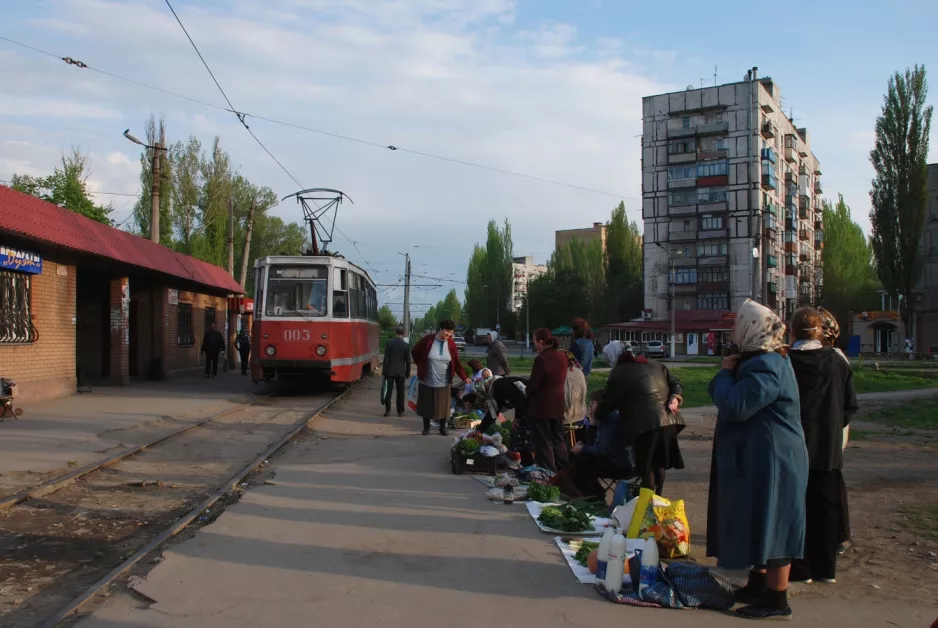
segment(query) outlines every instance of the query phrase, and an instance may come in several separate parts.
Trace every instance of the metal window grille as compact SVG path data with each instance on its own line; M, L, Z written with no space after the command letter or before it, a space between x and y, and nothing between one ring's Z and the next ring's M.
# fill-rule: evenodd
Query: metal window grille
M180 346L194 346L194 338L192 314L192 304L179 303L177 311L177 344Z
M16 272L0 271L0 343L31 343L38 340L38 332L32 322L31 315L31 278L28 274Z
M208 330L211 325L217 322L216 319L216 308L211 307L207 307L204 311L204 329Z

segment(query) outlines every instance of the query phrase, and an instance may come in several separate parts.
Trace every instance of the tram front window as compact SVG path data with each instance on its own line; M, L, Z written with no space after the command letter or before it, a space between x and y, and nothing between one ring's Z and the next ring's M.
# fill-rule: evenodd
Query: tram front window
M301 266L299 267L272 267L269 273L267 287L265 315L270 317L287 316L311 316L322 317L327 315L328 291L328 268L323 266Z

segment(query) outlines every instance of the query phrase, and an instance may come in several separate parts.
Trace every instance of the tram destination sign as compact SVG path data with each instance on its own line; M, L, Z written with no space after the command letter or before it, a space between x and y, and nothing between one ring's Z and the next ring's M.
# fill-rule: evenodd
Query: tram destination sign
M40 255L4 246L0 246L0 269L10 270L34 274L42 274L42 258Z

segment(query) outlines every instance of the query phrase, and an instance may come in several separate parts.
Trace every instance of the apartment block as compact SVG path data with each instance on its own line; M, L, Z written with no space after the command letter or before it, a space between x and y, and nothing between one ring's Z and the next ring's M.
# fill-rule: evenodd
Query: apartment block
M512 312L516 312L520 311L524 304L527 294L528 283L547 271L547 266L543 264L536 264L533 256L526 256L513 258L512 265L512 291L510 303L510 308Z
M555 233L555 250L556 250L576 239L580 240L585 244L597 239L601 241L603 250L605 251L606 245L606 225L601 222L594 222L592 227L576 229L558 230Z
M931 347L938 346L938 164L928 164L927 169L927 202L925 226L921 241L922 248L925 258L922 274L912 293L912 333L916 352L928 352Z
M750 296L786 316L800 303L814 303L821 286L821 253L823 242L821 169L812 151L807 129L798 127L782 112L780 87L769 77L758 79L755 67L740 82L645 97L643 101L643 190L645 310L655 319L669 318L672 288L677 310L735 310Z

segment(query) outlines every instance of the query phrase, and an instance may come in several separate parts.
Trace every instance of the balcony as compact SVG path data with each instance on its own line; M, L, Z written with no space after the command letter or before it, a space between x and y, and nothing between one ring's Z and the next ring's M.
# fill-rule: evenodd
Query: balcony
M669 206L668 211L668 215L670 216L695 214L697 211L697 205L693 204L689 205Z
M814 223L814 228L816 232L822 232L823 228L823 224L821 220L817 219L816 219Z
M707 124L698 125L696 128L697 135L701 135L724 134L728 132L728 121L721 121Z
M785 245L785 252L788 253L794 253L797 251L797 247L795 242L787 242L786 240Z
M814 188L814 192L817 194L823 194L823 187L821 181L818 179L815 180Z
M808 241L809 239L809 232L805 229L801 229L799 233L799 236L800 240L804 241Z
M767 214L772 214L770 215L778 217L778 205L774 203L765 203L764 210Z
M684 229L678 230L677 229L669 231L669 241L677 242L697 241L697 229Z
M824 247L824 243L822 239L815 239L815 250L822 251Z
M785 175L785 179L786 183L797 183L797 178L796 173L793 173L795 172L788 170L790 171L786 171Z
M697 186L697 178L688 178L686 179L677 179L668 181L668 189L675 189L693 187Z
M774 190L778 188L778 181L777 176L771 173L762 173L762 185L763 189L769 189Z
M697 161L697 156L696 152L687 152L683 153L670 153L668 156L668 164L688 163Z
M715 256L703 256L696 258L699 265L713 266L720 265L727 265L728 259L726 255L717 255Z
M768 287L769 293L773 294L777 294L778 290L778 284L775 282L768 282Z
M799 197L799 209L809 210L811 207L811 199L806 195L802 193Z
M763 148L761 151L761 157L762 161L767 161L773 164L777 164L778 156L775 150L771 148Z
M728 229L724 228L722 229L702 230L698 232L697 239L703 240L717 238L728 238Z
M772 100L768 100L760 102L761 109L762 107L763 112L768 113L772 113L775 111L774 104Z
M810 208L806 207L801 207L798 212L801 219L810 219L811 215L811 211Z
M729 280L725 281L707 282L698 283L697 286L698 291L702 293L713 292L727 292L730 288Z
M790 162L797 163L799 157L798 146L799 143L797 137L793 135L787 135L785 139L785 159Z
M764 227L766 231L774 232L778 230L778 222L774 215L768 214L764 218Z
M797 268L796 266L792 264L788 264L787 266L786 264L786 275L789 276L793 276L797 275Z
M778 260L777 256L773 255L768 255L766 259L768 269L769 268L778 268Z
M776 136L776 132L774 127L771 122L767 121L762 125L761 132L762 136L768 139L774 138Z
M724 148L716 148L718 149L706 150L702 150L698 153L697 158L700 161L716 159L727 159L729 155L728 149Z
M684 127L669 128L667 132L667 138L675 138L691 136L695 135L696 131L696 126L686 126Z

